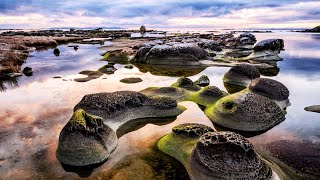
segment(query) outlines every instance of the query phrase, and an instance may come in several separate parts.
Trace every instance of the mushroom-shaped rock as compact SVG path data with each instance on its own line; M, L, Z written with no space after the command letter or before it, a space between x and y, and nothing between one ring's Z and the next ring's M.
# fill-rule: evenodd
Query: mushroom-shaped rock
M62 130L59 137L59 141L58 148L56 154L59 161L64 164L74 166L85 166L98 164L106 161L112 151L116 148L118 140L115 132L109 127L103 123L103 119L99 117L87 113L81 109L77 109L74 113L72 117Z
M205 113L213 122L225 127L237 130L246 131L260 131L267 130L282 122L285 118L286 112L279 107L275 102L268 98L254 93L246 92L239 92L237 93L228 95L224 97L219 100L214 104L205 109Z
M209 79L206 75L202 75L201 77L194 82L194 84L202 87L208 86L210 84L210 80Z
M250 84L252 80L260 77L260 75L259 70L255 67L249 64L241 64L233 67L224 75L223 80L226 86L227 85L233 85L238 86L240 87L236 90L238 91L244 89ZM233 89L228 90L228 87L227 89L229 93L234 93Z
M255 93L265 96L271 99L278 100L280 100L279 101L288 99L289 95L289 91L286 86L279 82L275 80L266 78L258 78L254 80L253 80L248 89Z
M104 119L104 123L109 126L116 131L120 127L127 122L133 120L142 118L155 117L169 117L176 116L182 113L185 109L181 106L177 105L176 100L168 97L153 97L151 98L141 93L130 91L119 91L111 93L100 93L85 95L81 101L76 105L75 109L82 108L88 113L102 117Z
M193 170L197 172L200 177L197 178L201 179L271 179L273 174L272 170L256 153L252 144L246 139L242 136L231 132L209 132L201 136L194 149L192 153L191 162L191 166Z
M152 47L153 48L148 47L144 47L139 49L133 61L150 64L158 64L191 65L198 65L200 64L199 60L208 58L209 57L208 53L203 49L196 45L192 43L176 43L174 44L157 45Z

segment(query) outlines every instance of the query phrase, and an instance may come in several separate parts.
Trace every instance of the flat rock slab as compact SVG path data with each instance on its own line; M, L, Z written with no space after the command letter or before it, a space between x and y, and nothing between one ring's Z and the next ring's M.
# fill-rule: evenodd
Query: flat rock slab
M140 78L137 78L133 77L131 78L125 78L120 80L120 82L129 84L138 83L144 81Z

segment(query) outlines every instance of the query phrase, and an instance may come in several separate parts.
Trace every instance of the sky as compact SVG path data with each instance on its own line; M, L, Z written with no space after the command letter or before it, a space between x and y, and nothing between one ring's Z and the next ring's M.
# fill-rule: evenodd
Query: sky
M148 28L158 29L175 28L235 28L311 28L320 25L320 1L302 0L231 0L224 1L220 0L159 0L155 1L145 0L0 0L0 28L29 28L33 29L42 28L67 27L77 27L81 28L90 27L99 27L103 26L108 27L137 28L144 24Z

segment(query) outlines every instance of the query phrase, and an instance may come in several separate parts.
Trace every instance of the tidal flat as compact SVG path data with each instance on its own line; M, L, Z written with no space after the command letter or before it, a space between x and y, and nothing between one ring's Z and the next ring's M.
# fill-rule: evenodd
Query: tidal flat
M247 33L237 32L233 34L223 32L217 33L206 32L188 33L167 33L141 37L135 34L131 37L122 37L135 32L126 32L118 38L109 39L105 37L84 42L73 42L57 45L53 48L31 51L25 62L21 64L20 71L27 67L32 68L32 75L23 74L0 80L0 176L4 179L173 179L188 179L207 178L206 173L195 172L188 162L158 149L158 141L172 132L173 127L186 123L202 124L212 128L216 133L230 131L242 135L254 148L254 152L282 179L318 179L320 168L320 126L318 113L305 111L304 107L320 104L320 97L318 91L320 87L320 33L273 31L271 32ZM224 78L231 68L245 63L258 69L260 77L274 80L283 84L291 94L285 98L261 98L270 104L278 105L285 113L284 118L271 127L257 131L244 131L236 126L216 124L208 110L219 103L218 99L238 93L254 93L247 89L252 79L229 79L228 83L242 81L240 87L236 84L226 85ZM57 157L60 133L73 115L79 102L84 102L81 108L90 114L102 117L117 135L117 145L102 162L91 164L85 167L77 167L60 162ZM86 95L100 93L112 93L117 91L131 91L142 93L139 103L132 107L120 106L121 113L113 115L117 111L117 107L108 114L97 112L99 108L88 107L83 100ZM192 83L204 75L209 79L209 86L216 86L222 93L220 98L200 100L197 95L207 88ZM277 49L270 47L263 47L265 51L256 50L253 46L266 39L282 39L284 47ZM154 97L142 91L151 87L153 91L157 88L167 88L164 94L156 92ZM91 131L99 131L100 124L96 122L98 127L86 125L85 130L89 138ZM122 78L140 78L138 83L121 83ZM270 175L271 170L262 170L268 173L262 173L257 177L276 178ZM141 108L150 106L162 107L154 111L149 109L140 112ZM278 100L289 100L291 104L279 105ZM171 90L182 94L178 96L165 94ZM228 102L221 102L228 108L236 107ZM183 107L177 115L171 108L179 108ZM178 80L182 76L191 79L182 82ZM224 120L223 113L214 116ZM164 98L166 103L158 103L159 98ZM191 151L199 138L192 142ZM236 38L242 35L243 39L238 42ZM84 119L87 123L89 115L84 115ZM168 118L160 113L167 111ZM106 103L117 102L117 98ZM111 122L121 116L120 121ZM104 104L95 99L96 104ZM244 118L237 114L233 117ZM270 92L262 88L265 94ZM188 158L193 158L189 151ZM140 115L139 119L131 118ZM210 92L217 92L212 88ZM237 105L242 102L235 101ZM98 143L104 142L103 138ZM238 173L232 177L238 177Z

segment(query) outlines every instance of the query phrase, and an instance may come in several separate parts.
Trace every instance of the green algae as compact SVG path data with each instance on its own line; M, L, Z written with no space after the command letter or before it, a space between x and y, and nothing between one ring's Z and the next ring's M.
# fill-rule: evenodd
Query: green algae
M82 109L77 109L74 113L69 122L71 126L70 129L83 129L88 130L89 127L96 127L102 124L103 119L100 117L88 114Z

